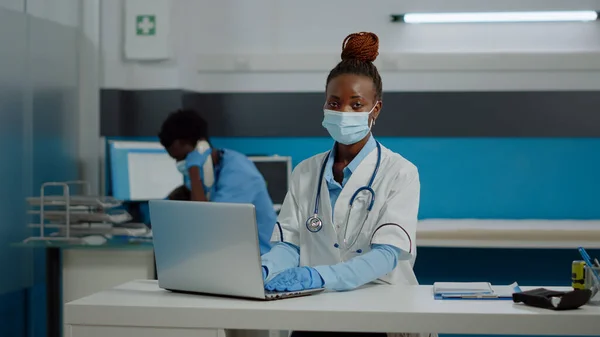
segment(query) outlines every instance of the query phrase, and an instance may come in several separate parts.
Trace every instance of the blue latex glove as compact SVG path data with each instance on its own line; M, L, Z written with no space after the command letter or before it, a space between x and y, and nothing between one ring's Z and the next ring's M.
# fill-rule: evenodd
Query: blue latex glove
M201 153L197 150L192 151L186 156L185 163L186 170L188 170L188 172L191 167L198 167L202 168L202 167L207 159L211 154L212 152L210 148L205 151L206 152Z
M268 275L267 268L264 266L262 266L262 269L263 281L265 281Z
M187 155L185 160L177 163L177 168L179 172L183 175L184 179L184 183L187 188L191 190L191 181L189 175L189 169L196 166L200 168L200 177L203 182L204 180L202 167L206 161L208 157L212 152L210 148L203 153L198 152L200 151L194 150ZM207 187L203 185L206 192Z
M269 291L296 291L320 288L324 286L324 282L317 270L310 267L297 267L285 270L280 273L265 285L265 289Z

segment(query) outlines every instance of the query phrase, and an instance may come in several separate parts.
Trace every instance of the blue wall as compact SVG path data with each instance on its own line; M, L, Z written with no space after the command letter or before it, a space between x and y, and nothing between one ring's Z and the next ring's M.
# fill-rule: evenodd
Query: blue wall
M600 139L568 138L553 139L535 138L378 138L383 145L403 155L419 167L422 189L420 214L420 218L491 218L514 219L536 218L541 219L600 219ZM214 146L234 149L247 154L275 154L292 156L294 164L320 151L327 151L332 145L330 138L216 138L211 140Z
M418 167L421 181L421 193L420 218L547 219L600 219L600 138L417 138L383 137L377 139L385 146L401 154ZM210 138L215 147L232 149L250 155L279 155L292 157L294 166L303 160L319 152L329 150L333 144L329 138L256 138L233 137L229 138ZM155 138L133 138L111 137L115 140L158 140Z

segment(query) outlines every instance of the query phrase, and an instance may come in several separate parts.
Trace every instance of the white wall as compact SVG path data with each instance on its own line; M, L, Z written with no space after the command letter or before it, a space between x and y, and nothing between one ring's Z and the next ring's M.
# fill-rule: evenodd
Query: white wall
M389 22L389 14L423 11L526 10L600 9L600 0L506 0L502 1L384 0L373 2L355 0L303 1L271 0L164 0L172 2L171 23L171 41L174 57L165 62L132 62L123 60L122 25L123 0L103 0L102 8L103 87L140 89L161 88L182 88L199 91L321 91L328 70L339 60L342 40L348 33L365 30L377 33L380 38L379 66L383 76L385 90L487 90L600 89L600 23L475 24L471 25L404 25Z

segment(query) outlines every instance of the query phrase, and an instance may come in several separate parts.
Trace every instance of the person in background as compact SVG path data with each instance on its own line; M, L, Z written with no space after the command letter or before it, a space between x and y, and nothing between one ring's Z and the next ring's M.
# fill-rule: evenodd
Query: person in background
M208 137L208 128L207 123L199 114L192 110L178 110L169 114L163 123L158 135L160 142L175 161L178 169L182 173L184 183L169 194L168 199L173 200L186 200L202 202L248 203L255 205L261 254L267 253L271 247L270 240L276 221L276 213L271 199L268 193L266 182L252 161L245 155L229 149L216 149L211 147Z
M326 96L322 126L327 129L335 143L330 151L316 155L300 163L293 172L290 187L282 207L273 235L274 246L270 252L262 256L263 274L266 289L272 291L296 291L321 288L336 291L351 290L371 282L390 284L419 284L412 269L416 255L415 237L420 195L420 182L417 168L411 162L381 145L371 133L382 107L382 80L374 62L378 54L379 39L375 34L363 32L350 35L344 40L340 63L330 72L326 82ZM358 333L328 333L293 331L292 337L337 335L344 336L363 335ZM366 334L370 336L386 336L386 334Z

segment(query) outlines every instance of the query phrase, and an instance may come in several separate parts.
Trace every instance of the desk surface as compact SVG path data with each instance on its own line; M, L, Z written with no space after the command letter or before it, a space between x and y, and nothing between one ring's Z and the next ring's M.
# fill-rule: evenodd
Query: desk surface
M309 330L332 331L399 332L432 332L476 334L565 335L598 335L600 331L600 307L585 306L577 310L560 312L533 308L506 301L466 301L462 300L442 301L433 299L431 286L372 286L350 292L332 293L269 302L172 293L158 288L156 281L136 281L68 303L65 309L66 324L77 325L156 327L249 329L254 330Z

